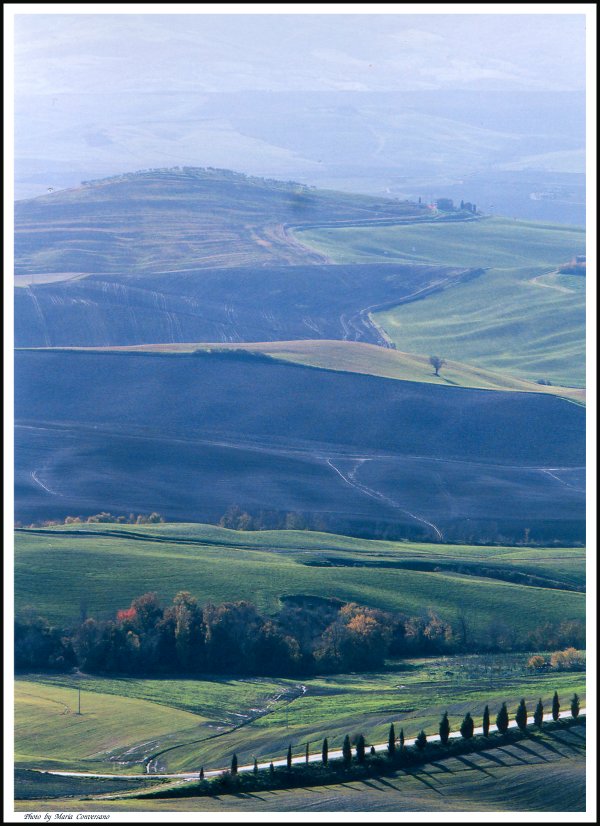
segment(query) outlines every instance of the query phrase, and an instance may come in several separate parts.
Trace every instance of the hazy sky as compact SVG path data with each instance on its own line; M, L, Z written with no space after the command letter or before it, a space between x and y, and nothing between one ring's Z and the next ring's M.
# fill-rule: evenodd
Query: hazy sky
M584 15L436 14L343 14L226 15L220 14L81 14L15 14L15 81L17 95L135 91L191 91L208 92L248 90L406 90L431 89L582 90L585 84L585 19Z

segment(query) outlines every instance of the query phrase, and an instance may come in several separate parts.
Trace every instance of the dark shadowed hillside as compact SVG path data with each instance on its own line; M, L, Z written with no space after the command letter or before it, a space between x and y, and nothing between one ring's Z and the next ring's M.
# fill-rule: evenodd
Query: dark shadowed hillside
M16 360L16 418L17 422L16 517L23 521L99 512L159 511L172 520L215 521L233 504L255 513L262 509L318 515L330 526L371 534L392 523L397 534L441 539L467 534L473 538L522 538L527 528L532 540L583 540L584 501L585 411L578 406L549 396L471 390L397 381L294 366L247 354L175 355L21 351Z
M15 290L15 340L17 346L102 346L150 343L256 341L303 339L357 340L388 346L387 340L369 317L369 312L424 297L478 275L483 270L407 264L313 265L298 266L226 268L140 276L124 279L120 276L92 276L83 279L29 286Z

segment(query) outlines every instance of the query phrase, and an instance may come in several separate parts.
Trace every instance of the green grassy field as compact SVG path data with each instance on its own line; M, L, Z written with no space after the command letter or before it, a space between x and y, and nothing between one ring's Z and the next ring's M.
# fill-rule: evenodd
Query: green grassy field
M399 261L469 267L491 267L510 269L534 266L552 267L585 250L585 234L582 228L522 221L505 218L495 217L469 222L451 222L363 228L357 227L297 231L296 235L302 242L323 252L339 263L347 263L378 260L384 262Z
M299 239L332 257L336 262L390 261L488 267L488 271L476 280L414 302L375 314L375 318L401 351L426 355L436 353L448 359L534 381L542 379L569 386L583 386L585 379L585 277L556 275L557 266L586 249L583 229L495 218L476 222L389 227L347 230L333 229L298 233Z
M139 699L120 697L116 702L114 697L102 693L82 691L82 714L77 714L78 700L76 689L64 686L42 685L34 681L17 680L15 696L15 762L21 768L74 768L85 766L90 770L101 765L111 771L123 770L116 761L125 760L135 764L155 745L171 738L195 737L207 721L199 715Z
M493 618L508 617L519 635L546 621L585 618L585 551L581 548L530 548L441 545L365 540L306 531L237 532L208 525L168 523L160 525L137 526L94 524L15 532L15 603L18 613L30 609L54 622L68 623L76 621L84 604L89 616L106 617L129 605L132 599L148 591L157 591L162 600L169 600L180 590L190 590L201 603L243 599L254 602L261 611L277 611L282 596L307 594L358 602L369 606L418 613L432 607L451 622L462 612L477 629L487 628Z
M323 738L327 736L332 749L341 747L344 736L364 733L369 743L385 742L391 721L403 728L407 738L414 737L423 727L430 735L437 734L440 715L447 710L453 731L458 729L466 711L470 711L479 726L484 706L488 703L493 716L505 700L512 717L522 696L526 699L530 715L540 696L548 711L553 693L558 690L564 709L575 690L585 704L585 675L581 673L532 673L526 669L527 654L442 657L391 662L388 670L375 673L337 675L300 680L230 679L119 679L91 676L32 674L16 679L16 757L19 768L58 768L111 773L144 771L143 757L154 757L153 766L160 771L194 771L228 766L234 750L242 763L250 763L255 755L260 761L282 758L291 742L294 754L302 754L308 741L311 753L319 753ZM76 685L82 690L81 716L76 714Z
M161 353L190 353L200 350L211 352L218 350L244 350L261 353L270 357L323 369L372 375L392 379L506 391L545 393L556 395L581 403L585 403L585 389L542 385L502 373L484 369L460 362L448 360L444 366L440 375L436 376L427 356L417 355L361 342L328 340L297 340L292 341L237 343L184 343L119 346L103 348L59 348L64 349L90 349L111 351Z

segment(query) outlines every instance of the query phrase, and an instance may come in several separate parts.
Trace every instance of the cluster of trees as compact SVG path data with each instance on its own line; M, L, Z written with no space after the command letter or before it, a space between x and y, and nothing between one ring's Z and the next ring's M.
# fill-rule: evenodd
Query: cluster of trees
M189 592L179 592L167 608L162 608L156 593L148 593L133 600L128 608L118 611L114 619L105 621L85 617L74 629L59 629L38 617L17 619L15 633L16 667L20 669L79 667L90 672L119 673L211 673L288 675L374 669L382 666L386 657L438 653L447 649L453 633L452 627L431 610L421 616L407 616L334 600L323 600L305 603L286 602L276 615L269 617L260 614L254 605L245 601L200 605Z
M559 651L552 652L549 658L540 654L536 654L529 658L527 665L533 671L559 670L574 671L581 671L585 670L585 653L571 646Z
M414 616L328 599L287 600L275 615L263 616L252 603L245 601L200 605L190 593L182 591L175 596L171 605L163 608L156 593L147 593L133 600L129 607L118 611L114 619L98 620L83 613L77 626L65 629L53 627L43 618L32 616L17 619L15 627L15 656L17 669L65 669L76 665L89 672L142 674L207 673L286 675L371 670L382 667L387 657L422 656L480 650L510 650L517 647L514 636L492 622L483 637L475 634L462 615L454 626L431 609ZM548 636L538 650L548 649L548 638L584 644L585 635L582 623L574 621L546 627ZM554 668L568 668L578 661L578 654L573 647L555 653L550 660ZM530 667L543 667L543 661L530 659Z
M100 513L84 516L80 515L76 516L67 515L62 521L58 519L35 522L25 525L20 522L15 522L15 527L19 528L23 527L28 528L48 527L60 525L66 525L92 523L137 524L151 524L164 523L165 519L161 514L154 512L147 514L135 514L132 512L128 515L115 515L108 512L100 512Z
M317 514L307 514L299 512L287 512L264 510L252 514L237 505L230 505L219 521L219 526L231 529L245 531L274 530L304 530L327 531L329 527L327 519Z

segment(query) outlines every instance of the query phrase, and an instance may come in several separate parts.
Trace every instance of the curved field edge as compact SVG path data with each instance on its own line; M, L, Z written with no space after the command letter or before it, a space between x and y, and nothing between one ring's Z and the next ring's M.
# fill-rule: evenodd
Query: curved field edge
M385 609L419 612L430 607L452 621L462 613L469 614L475 626L486 627L501 609L521 635L535 624L585 618L585 594L576 592L585 585L585 551L580 548L528 548L427 545L361 540L303 531L240 532L208 526L169 523L149 527L93 524L16 532L15 545L15 603L17 612L32 608L55 623L75 621L83 603L91 616L127 607L132 599L148 591L157 591L162 600L170 599L180 590L189 590L202 602L246 599L256 603L259 610L277 610L286 596L305 595L332 597ZM535 585L507 581L505 573L513 571L534 577ZM554 580L554 587L537 587L546 580ZM494 579L494 571L505 578Z
M331 371L357 373L398 380L493 390L536 393L555 395L580 404L585 404L585 389L541 384L498 372L451 360L446 361L439 376L435 375L428 356L405 352L360 342L329 340L293 340L295 341L220 343L189 342L183 343L151 344L100 347L18 348L68 351L73 350L119 352L188 354L196 352L245 351L265 355L274 359Z
M489 268L484 276L467 285L458 285L450 291L374 314L374 321L381 326L398 348L419 354L435 353L449 359L531 380L550 380L555 384L580 386L584 384L585 340L585 277L556 274L557 267L586 250L584 229L497 218L487 218L476 222L425 226L387 227L355 230L331 229L297 233L302 241L326 253L338 263L388 261L484 267Z

